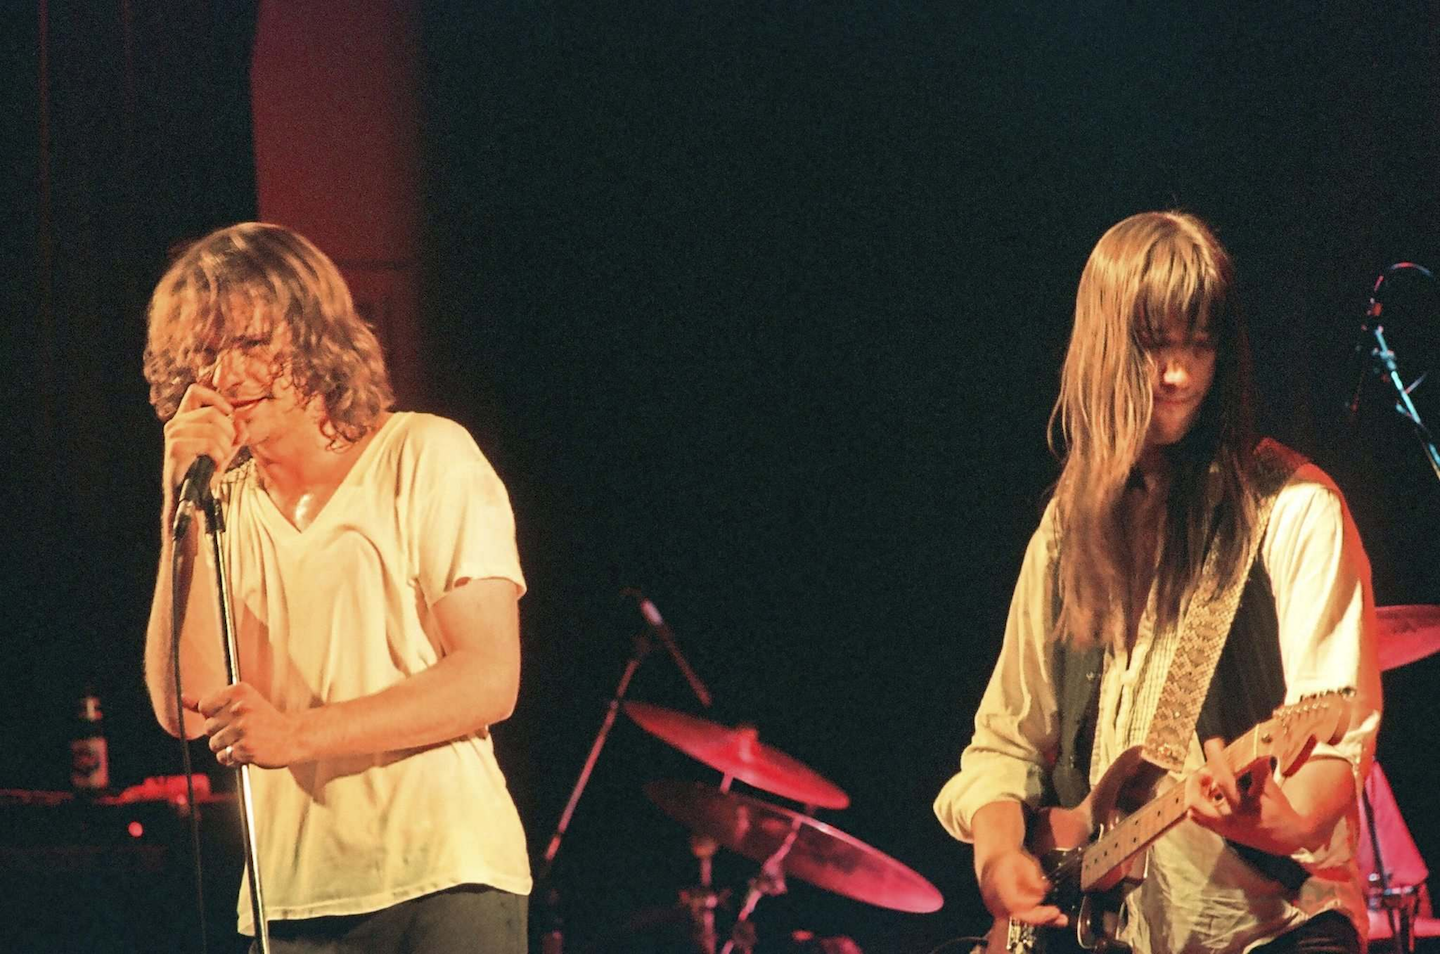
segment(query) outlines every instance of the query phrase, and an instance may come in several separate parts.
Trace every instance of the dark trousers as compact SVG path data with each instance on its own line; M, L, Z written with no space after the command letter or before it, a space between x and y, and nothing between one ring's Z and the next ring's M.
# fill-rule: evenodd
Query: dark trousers
M485 886L464 885L405 901L372 913L271 922L269 943L273 954L430 954L526 954L528 898ZM250 954L258 954L258 943L251 942Z
M1355 927L1346 916L1336 911L1326 911L1309 919L1299 926L1255 949L1251 954L1360 954L1363 946Z

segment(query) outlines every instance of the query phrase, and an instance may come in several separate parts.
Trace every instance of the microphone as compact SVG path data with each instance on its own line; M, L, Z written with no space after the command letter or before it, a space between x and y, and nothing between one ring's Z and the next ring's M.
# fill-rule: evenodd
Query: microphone
M681 652L670 629L653 603L638 590L631 588L626 588L621 592L636 599L641 615L659 640L666 648L702 705L708 708L712 703L711 694L699 677L693 670Z
M187 532L196 507L205 504L211 496L210 482L216 468L216 462L208 455L201 455L192 462L179 488L173 526L173 536L177 541L183 538Z

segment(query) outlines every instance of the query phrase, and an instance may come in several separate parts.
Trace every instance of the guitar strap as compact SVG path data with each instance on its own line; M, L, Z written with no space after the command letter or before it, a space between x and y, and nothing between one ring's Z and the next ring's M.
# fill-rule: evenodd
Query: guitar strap
M1145 758L1168 771L1181 771L1218 662L1235 619L1245 586L1264 538L1273 506L1280 490L1305 459L1274 440L1265 439L1255 450L1256 517L1242 572L1232 574L1229 584L1221 586L1217 552L1213 549L1206 555L1199 585L1179 623L1177 646L1150 723L1144 747Z

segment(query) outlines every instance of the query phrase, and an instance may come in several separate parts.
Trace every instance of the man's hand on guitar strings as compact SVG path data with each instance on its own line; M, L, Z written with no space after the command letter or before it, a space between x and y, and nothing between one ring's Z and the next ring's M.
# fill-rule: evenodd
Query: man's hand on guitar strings
M997 854L984 866L979 878L981 893L987 908L994 916L1042 926L1064 927L1067 923L1066 917L1057 906L1043 904L1051 886L1036 859L1026 851L1017 848Z

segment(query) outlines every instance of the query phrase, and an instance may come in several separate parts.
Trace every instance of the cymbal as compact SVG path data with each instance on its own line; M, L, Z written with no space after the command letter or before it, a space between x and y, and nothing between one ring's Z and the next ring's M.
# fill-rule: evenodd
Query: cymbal
M1417 604L1376 607L1379 634L1378 647L1379 664L1382 671L1394 669L1419 660L1440 651L1440 605Z
M845 809L849 804L849 797L844 791L806 765L780 751L759 742L757 730L749 727L733 728L658 706L640 702L625 702L626 714L647 732L707 765L757 788L809 805L832 809Z
M795 830L797 837L783 861L783 872L835 893L881 907L915 913L928 913L939 909L944 901L939 891L922 876L895 859L836 828L805 815L735 792L725 792L699 783L665 780L646 783L645 794L672 818L744 856L760 863L768 859Z

